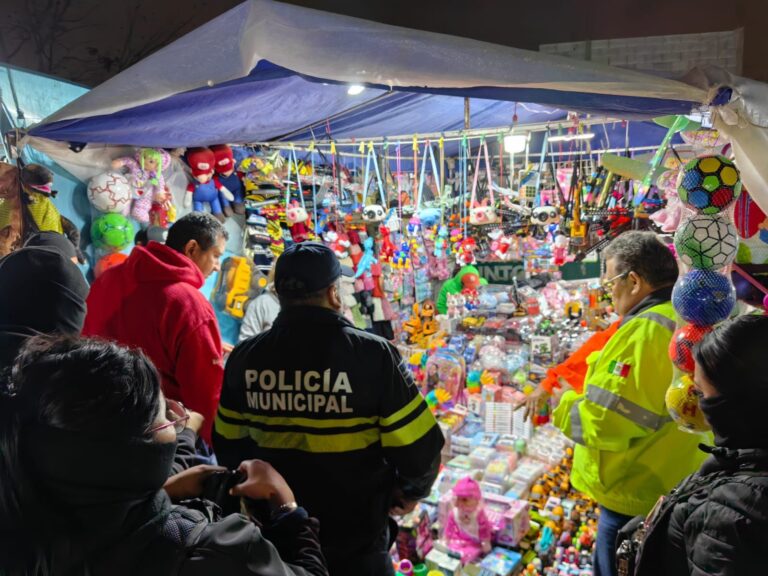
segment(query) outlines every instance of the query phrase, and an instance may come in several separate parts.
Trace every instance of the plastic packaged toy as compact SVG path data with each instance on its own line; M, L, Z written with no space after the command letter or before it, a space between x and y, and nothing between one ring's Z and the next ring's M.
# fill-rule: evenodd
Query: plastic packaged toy
M484 511L483 500L479 484L469 476L460 480L452 490L453 506L447 515L443 539L452 551L460 552L462 563L472 562L491 549L491 525Z

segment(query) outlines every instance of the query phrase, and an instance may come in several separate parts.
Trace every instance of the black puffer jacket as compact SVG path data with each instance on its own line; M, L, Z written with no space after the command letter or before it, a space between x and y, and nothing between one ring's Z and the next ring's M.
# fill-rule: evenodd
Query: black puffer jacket
M702 466L701 470L686 481L670 497L673 505L667 522L661 522L649 532L638 566L637 576L763 576L768 574L768 449L731 450L723 448L701 447L713 455Z

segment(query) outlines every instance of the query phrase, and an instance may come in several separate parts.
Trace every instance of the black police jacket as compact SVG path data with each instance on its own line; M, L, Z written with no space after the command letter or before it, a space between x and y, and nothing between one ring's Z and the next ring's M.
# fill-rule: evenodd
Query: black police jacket
M320 537L324 550L333 556L342 551L352 556L374 551L386 526L393 490L400 490L409 500L427 496L437 475L444 438L435 420L395 347L384 339L353 327L344 317L331 310L317 307L296 307L281 311L271 330L240 343L228 359L214 434L214 447L220 464L235 468L243 459L258 458L268 461L286 478L301 505L320 522Z
M662 523L647 536L648 542L639 558L637 576L761 576L768 573L768 449L733 450L701 446L713 456L705 461L700 471L685 481L671 497L673 501L668 520Z

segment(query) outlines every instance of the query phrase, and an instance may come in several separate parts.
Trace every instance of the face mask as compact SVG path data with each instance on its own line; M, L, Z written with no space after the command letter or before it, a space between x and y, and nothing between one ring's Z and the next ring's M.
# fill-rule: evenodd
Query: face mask
M701 398L699 402L701 409L712 428L715 438L716 445L734 449L759 448L768 444L761 424L757 416L753 415L749 406L743 404L728 396L718 396L709 398Z

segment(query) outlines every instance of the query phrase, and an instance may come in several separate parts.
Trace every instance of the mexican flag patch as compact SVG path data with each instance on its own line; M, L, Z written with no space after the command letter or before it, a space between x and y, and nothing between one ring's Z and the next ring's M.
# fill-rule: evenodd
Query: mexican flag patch
M629 374L632 365L622 363L615 360L609 364L608 369L609 373L622 378L626 378Z

